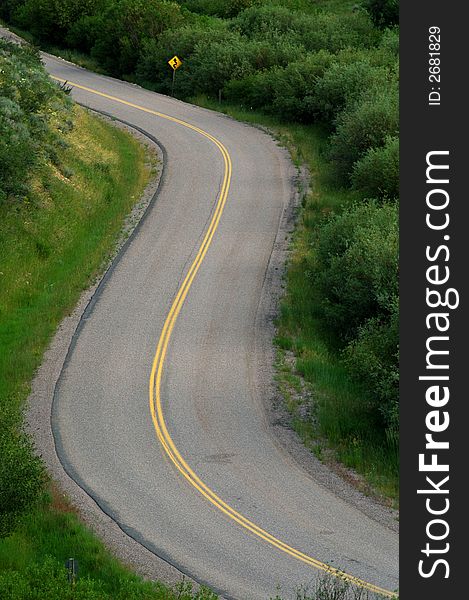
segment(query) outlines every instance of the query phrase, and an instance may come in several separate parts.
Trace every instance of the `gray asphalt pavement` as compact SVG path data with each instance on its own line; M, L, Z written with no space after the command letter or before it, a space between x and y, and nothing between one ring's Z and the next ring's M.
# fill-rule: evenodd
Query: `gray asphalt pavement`
M219 148L195 130L75 87L72 96L82 103L141 127L159 140L166 150L167 162L158 199L117 264L82 323L57 387L52 422L59 456L68 471L129 534L185 572L229 598L264 600L276 594L278 584L285 598L291 596L295 587L313 580L319 571L246 530L207 500L175 469L157 438L149 410L148 388L151 366L166 315L200 245L212 217L226 169ZM219 115L76 67L54 58L45 58L47 69L55 76L193 124L218 138L228 150L232 161L231 185L222 219L178 319L168 349L161 388L162 406L169 432L181 455L207 486L238 512L292 548L390 591L398 586L398 535L314 481L274 440L262 408L269 369L264 372L267 348L259 341L259 305L265 275L281 217L291 197L294 171L284 151L264 132Z

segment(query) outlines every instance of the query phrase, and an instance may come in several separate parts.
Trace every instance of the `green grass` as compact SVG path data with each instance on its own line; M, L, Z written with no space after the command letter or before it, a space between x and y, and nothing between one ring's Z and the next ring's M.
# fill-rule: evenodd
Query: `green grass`
M315 229L320 220L331 211L340 211L341 207L359 198L352 191L339 188L334 181L325 154L327 132L311 125L287 124L261 113L210 100L203 95L192 99L195 104L223 112L239 120L268 127L289 150L296 165L306 164L311 174L311 189L302 190L302 205L293 241L286 279L286 294L281 304L281 313L277 325L277 345L279 352L277 375L280 388L286 400L286 406L292 416L292 424L304 442L316 455L331 462L338 461L355 470L364 478L356 484L365 492L379 495L397 507L399 491L399 455L396 443L388 439L364 400L365 395L359 385L351 381L338 353L336 341L324 327L319 316L319 302L311 279L308 275L309 266L314 258ZM307 418L301 417L301 405L309 404ZM286 361L286 353L293 353L294 361Z
M187 581L172 589L160 582L145 581L116 559L111 554L91 531L82 524L64 498L54 490L53 497L44 499L34 512L28 513L10 537L0 540L0 594L11 578L20 579L29 594L19 596L12 592L11 599L27 598L106 600L187 600L195 598L202 600L216 600L216 596L204 587L195 594ZM73 589L66 579L65 562L73 556L78 565L77 589ZM16 590L22 588L16 582Z

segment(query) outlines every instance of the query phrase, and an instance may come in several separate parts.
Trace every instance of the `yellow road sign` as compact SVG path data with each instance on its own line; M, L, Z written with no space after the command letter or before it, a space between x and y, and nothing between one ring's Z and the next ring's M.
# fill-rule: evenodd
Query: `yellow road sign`
M182 64L182 61L175 55L173 58L168 61L168 63L174 71L179 68Z

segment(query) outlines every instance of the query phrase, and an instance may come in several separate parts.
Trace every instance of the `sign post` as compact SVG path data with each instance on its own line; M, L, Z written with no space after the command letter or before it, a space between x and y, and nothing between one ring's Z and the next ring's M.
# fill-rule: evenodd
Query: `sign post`
M67 575L68 581L73 589L75 586L77 575L78 568L78 564L77 560L73 558L69 558L66 562L65 564L67 571Z
M182 65L182 61L175 55L173 58L168 61L168 63L171 67L173 70L172 85L171 96L174 96L174 92L175 74L177 69Z

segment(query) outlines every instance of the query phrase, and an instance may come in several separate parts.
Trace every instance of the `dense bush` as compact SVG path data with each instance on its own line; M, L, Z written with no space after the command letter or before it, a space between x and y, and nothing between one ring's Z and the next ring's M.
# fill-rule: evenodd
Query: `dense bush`
M322 51L312 54L297 46L286 36L270 41L248 38L236 32L227 31L223 26L209 28L184 28L163 34L158 41L149 40L142 53L137 72L146 81L160 81L168 76L166 61L172 51L184 59L184 68L178 75L178 95L185 97L202 92L217 98L219 89L224 90L226 97L232 100L242 98L242 104L260 108L267 108L287 119L302 120L309 110L306 97L314 85L314 80L323 73L332 60L330 52ZM303 55L302 61L291 61L299 55ZM275 89L270 89L270 82L276 82ZM306 106L302 106L306 98Z
M398 27L394 27L394 28L384 31L380 42L379 47L383 49L391 55L397 58L399 54L399 31Z
M370 89L375 89L381 86L389 87L388 83L392 76L387 68L371 66L368 61L354 61L350 62L334 62L319 80L318 79L313 87L313 98L315 113L326 123L333 123L338 113L347 106L351 106L360 98L368 93Z
M399 139L396 137L388 137L385 142L384 146L377 148L372 148L354 165L351 179L353 187L361 191L363 195L369 198L392 199L397 199L399 195Z
M317 51L324 49L334 52L349 48L371 48L378 42L379 38L376 31L367 15L363 12L358 11L346 14L335 14L331 12L320 13L314 17L311 30L306 27L301 38L307 49L311 51Z
M9 99L0 97L0 203L4 202L9 194L16 194L22 191L25 177L35 162L35 156L30 150L34 143L29 130L25 122L25 114L16 103Z
M240 79L254 72L254 66L258 49L255 43L249 41L234 33L226 32L222 39L209 40L205 43L198 43L190 60L188 69L192 93L196 94L202 92L216 97L219 90L224 88L225 84L232 79Z
M95 14L101 11L108 0L81 0L79 3L74 0L24 0L14 12L14 16L21 26L25 28L29 31L39 40L43 42L58 44L63 43L70 28L76 21L85 15Z
M3 0L0 4L0 16L8 21L13 20L19 6L23 5L26 0Z
M223 18L229 18L237 16L242 11L250 7L255 4L259 4L263 0L185 0L181 4L190 11L199 14L215 16Z
M392 301L389 315L371 318L359 329L357 337L348 345L344 352L345 362L351 375L365 387L368 393L369 397L373 399L379 409L385 425L392 434L397 434L399 427L399 349L399 312L397 294Z
M398 90L393 84L386 87L369 91L361 97L360 102L348 106L338 115L336 123L337 129L331 139L330 157L334 162L337 175L343 183L348 183L354 164L371 148L378 148L384 145L388 136L394 137L398 135L399 127L398 104Z
M238 30L241 34L251 38L258 36L265 36L270 37L281 34L299 32L301 29L301 23L305 21L308 22L311 17L304 15L299 15L281 6L254 6L242 12L232 23L232 28Z
M231 80L226 87L226 94L227 98L244 106L265 110L281 118L296 121L310 122L314 120L315 108L313 91L317 81L323 76L334 59L332 54L326 51L304 55L304 60L296 62L291 62L285 67L275 67L269 70L255 73L241 80Z
M19 599L26 600L36 600L40 598L51 600L109 600L110 596L105 590L101 582L84 577L78 577L73 586L68 579L67 571L64 565L51 557L46 557L43 562L29 564L25 570L20 572L7 570L0 573L0 597L9 600ZM134 593L129 588L125 597L131 600L149 600L153 595L148 594ZM112 596L116 600L123 600L124 596L119 593Z
M183 20L179 5L173 2L162 0L114 0L103 14L100 24L95 24L96 38L91 53L110 73L115 75L130 74L134 72L146 39L157 39L161 33L167 29L175 28L182 24Z
M304 60L290 63L276 78L272 107L272 111L280 117L294 121L313 122L315 112L314 90L318 80L324 75L333 60L330 53L323 51L305 57Z
M103 26L103 19L101 14L94 14L90 15L83 15L71 25L63 41L66 46L77 49L82 52L91 53L91 51L100 36L100 32Z
M321 295L323 315L329 326L342 341L347 342L355 338L360 328L370 319L391 314L398 291L398 218L396 205L387 205L379 206L375 203L368 202L345 209L343 213L333 217L324 223L318 232L317 249L317 264L314 270L314 277Z
M244 108L255 109L260 109L271 113L277 79L282 76L282 68L273 68L265 71L256 72L239 80L232 80L227 83L224 90L226 99L231 102L239 104Z
M232 27L251 39L261 39L273 40L281 36L288 36L292 43L309 51L327 50L331 52L336 52L347 47L370 47L379 40L370 20L364 12L337 15L332 12L318 12L314 16L290 10L285 6L266 5L262 6L254 6L240 13L238 17L232 21ZM299 60L297 55L293 60Z
M174 54L182 58L184 66L177 75L178 79L178 95L190 94L191 88L191 58L198 44L202 46L210 41L221 41L226 33L225 28L221 28L209 30L201 26L185 26L180 28L167 30L160 35L158 39L146 39L143 44L136 70L137 77L139 81L156 84L156 88L167 94L171 88L172 71L167 62Z
M4 201L10 194L14 195L25 191L25 183L32 168L40 163L42 159L54 155L54 146L57 142L55 131L50 122L60 117L66 120L69 104L65 96L46 74L40 62L38 54L28 47L20 48L4 41L0 41L0 202Z
M332 217L323 224L318 233L316 261L313 268L312 275L320 295L323 318L329 329L335 333L344 352L345 362L352 376L358 380L367 392L372 404L378 408L386 426L397 432L398 422L398 213L396 205L388 204L378 205L372 201L348 208L342 214Z

